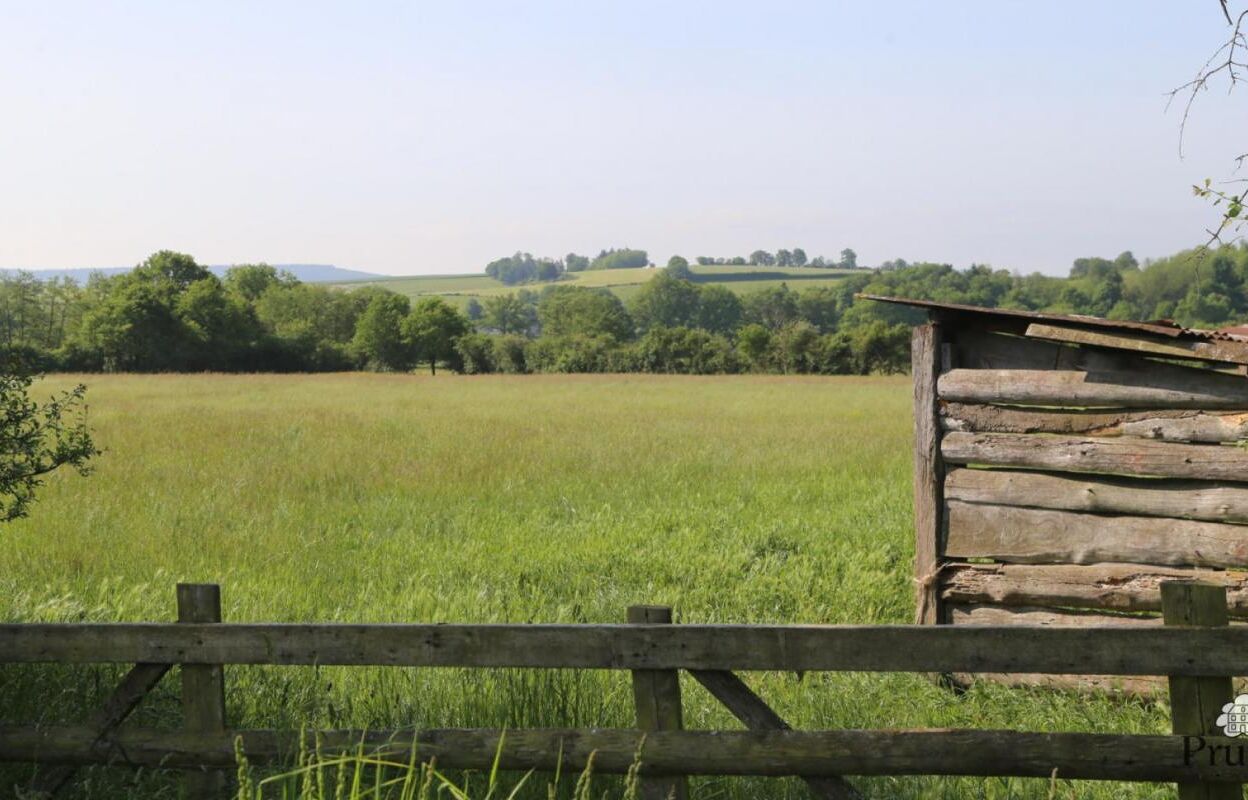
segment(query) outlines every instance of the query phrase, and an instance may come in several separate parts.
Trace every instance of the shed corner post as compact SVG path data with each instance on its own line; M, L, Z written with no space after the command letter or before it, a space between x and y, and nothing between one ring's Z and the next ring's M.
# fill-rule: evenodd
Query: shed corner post
M913 329L911 348L913 393L914 439L913 447L915 544L916 624L939 624L945 621L940 604L940 590L938 578L943 520L943 494L944 466L940 451L941 437L937 383L941 370L944 339L941 325L933 320Z

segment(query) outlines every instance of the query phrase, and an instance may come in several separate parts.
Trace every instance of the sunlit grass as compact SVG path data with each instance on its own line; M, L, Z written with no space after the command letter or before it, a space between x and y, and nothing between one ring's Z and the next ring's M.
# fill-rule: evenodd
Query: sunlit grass
M92 477L55 476L28 519L0 529L0 617L6 620L171 620L177 581L220 582L226 617L233 621L354 621L620 622L631 603L668 603L685 622L906 623L913 617L909 385L907 378L568 376L318 376L87 376L92 419L105 453ZM629 676L605 672L264 667L227 670L228 721L238 727L428 727L631 726ZM984 685L957 696L915 675L748 675L758 692L798 728L852 728L952 726L1117 732L1165 732L1165 705ZM0 668L0 698L6 723L79 720L109 689L118 669ZM891 778L859 781L873 797L1049 797L1048 781ZM805 797L799 782L717 778L694 781L698 798ZM79 797L156 797L174 790L164 778L93 771ZM691 728L738 727L699 686L685 679L686 725ZM176 726L180 717L176 680L169 679L137 714L142 724ZM1058 782L1058 797L1163 797L1170 789ZM9 783L30 773L19 767L2 773Z

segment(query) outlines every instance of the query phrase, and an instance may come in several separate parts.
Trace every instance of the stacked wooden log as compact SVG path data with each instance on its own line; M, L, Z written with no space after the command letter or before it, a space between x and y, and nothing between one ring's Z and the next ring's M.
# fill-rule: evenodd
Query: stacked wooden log
M995 325L990 313L937 316L938 322L915 331L917 573L921 621L949 624L1159 625L1161 580L1199 578L1228 586L1232 617L1248 618L1248 381L1248 342L1211 337L1174 337L1171 341L1129 331L1041 323Z

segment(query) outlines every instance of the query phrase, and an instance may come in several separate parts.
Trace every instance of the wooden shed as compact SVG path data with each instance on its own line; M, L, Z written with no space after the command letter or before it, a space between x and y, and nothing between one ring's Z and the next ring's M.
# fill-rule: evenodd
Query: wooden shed
M1159 625L1160 581L1176 577L1198 577L1227 585L1232 617L1248 618L1248 335L1184 328L1167 321L1141 323L867 296L871 299L926 309L930 321L913 330L914 447L917 619L924 624Z

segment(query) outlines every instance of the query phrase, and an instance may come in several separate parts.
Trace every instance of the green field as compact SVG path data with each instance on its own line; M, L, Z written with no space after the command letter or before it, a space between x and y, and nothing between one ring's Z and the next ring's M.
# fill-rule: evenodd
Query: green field
M488 296L511 293L521 289L540 290L552 283L540 283L517 286L508 286L482 274L468 275L436 275L401 277L336 284L342 288L349 289L362 286L379 286L415 298L432 295L444 297L462 306L472 297L480 299ZM699 284L722 284L739 293L787 284L794 288L832 285L854 271L830 269L740 266L695 266L691 267ZM659 271L648 268L598 270L569 273L557 284L596 288L607 288L625 301Z
M105 451L93 476L54 475L29 518L0 529L0 615L5 621L172 620L175 581L220 582L226 618L233 621L482 621L543 622L622 621L629 603L669 603L686 622L903 623L912 619L909 383L906 378L566 376L477 377L358 375L303 376L89 376L92 422ZM631 694L626 673L392 669L230 668L227 687L229 721L243 727L630 726ZM915 675L750 675L758 692L799 728L951 726L1162 733L1169 729L1166 705L982 684L959 696ZM8 722L74 721L107 692L116 669L0 667L0 700ZM899 778L857 781L877 798L1168 797L1173 789L1101 785L1043 781ZM796 781L695 780L697 798L806 797ZM78 797L173 797L169 781L156 775L124 783L117 772L98 771ZM737 727L698 686L685 681L687 727ZM168 679L138 715L146 724L173 725L179 719L177 681ZM11 767L1 774L6 788L29 771Z

